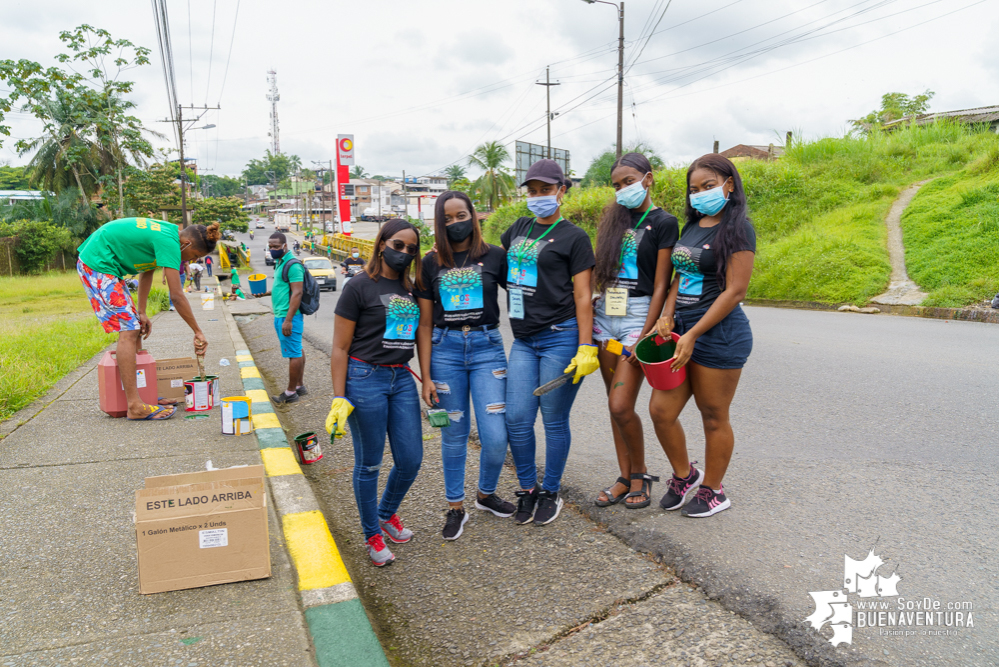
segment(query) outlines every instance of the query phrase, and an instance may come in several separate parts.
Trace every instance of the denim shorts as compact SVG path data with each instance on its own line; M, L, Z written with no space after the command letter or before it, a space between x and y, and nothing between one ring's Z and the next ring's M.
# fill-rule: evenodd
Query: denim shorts
M647 318L651 300L651 296L629 297L627 301L627 313L623 316L610 316L605 313L605 298L601 295L594 304L593 338L597 341L604 342L611 339L619 341L626 347L633 345L638 341Z
M749 321L742 308L737 305L724 319L699 337L695 343L691 361L705 367L720 369L739 369L743 368L752 350L753 338ZM676 323L675 332L682 335L695 326L707 311L678 311L675 316Z

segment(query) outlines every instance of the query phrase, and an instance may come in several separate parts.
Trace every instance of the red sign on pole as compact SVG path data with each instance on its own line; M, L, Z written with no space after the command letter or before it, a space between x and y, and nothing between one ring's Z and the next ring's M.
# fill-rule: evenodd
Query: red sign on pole
M339 135L337 141L337 172L339 217L341 224L341 234L350 235L351 231L351 213L350 200L346 199L344 186L350 182L349 168L354 162L354 150L353 135Z

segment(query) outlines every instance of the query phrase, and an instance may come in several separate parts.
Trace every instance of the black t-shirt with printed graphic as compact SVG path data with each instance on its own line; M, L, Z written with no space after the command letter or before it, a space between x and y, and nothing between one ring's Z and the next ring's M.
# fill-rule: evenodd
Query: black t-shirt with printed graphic
M508 275L507 273L507 290L521 289L523 294L524 319L511 318L510 323L515 337L522 338L534 335L552 326L575 317L575 307L572 276L595 266L595 260L591 242L585 231L564 218L549 232L551 225L533 224L534 217L521 217L501 235L502 246L507 250ZM545 237L531 246L531 241L546 233Z
M400 279L392 280L382 276L377 282L365 273L360 273L347 282L335 309L335 314L356 323L353 339L348 354L367 363L384 365L405 364L413 357L419 313L419 309L413 294L404 288Z
M708 309L722 292L716 274L715 256L713 248L719 225L705 228L700 226L699 222L685 224L672 253L672 264L681 277L676 304L676 311L696 311ZM747 220L745 226L746 243L733 252L748 250L756 253L756 234L753 225Z
M629 297L649 296L653 293L658 251L674 247L678 239L679 231L677 218L657 208L650 211L643 221L639 224L644 212L631 211L632 223L622 242L622 263L615 286L629 289Z
M425 290L413 289L416 297L433 301L433 321L435 327L485 326L499 324L498 286L506 286L507 263L505 250L489 244L487 253L473 261L469 260L467 251L453 254L454 267L450 268L439 265L436 251L432 251L425 256L422 262L422 273Z

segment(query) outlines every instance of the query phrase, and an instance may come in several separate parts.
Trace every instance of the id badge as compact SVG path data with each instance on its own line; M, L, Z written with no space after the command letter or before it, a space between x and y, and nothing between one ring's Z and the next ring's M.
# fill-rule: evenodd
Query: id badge
M508 290L509 298L509 307L508 311L510 319L524 319L524 311L523 290L519 288L513 288Z
M608 316L625 316L627 312L628 289L624 288L615 287L613 288L607 288L605 292L605 311Z

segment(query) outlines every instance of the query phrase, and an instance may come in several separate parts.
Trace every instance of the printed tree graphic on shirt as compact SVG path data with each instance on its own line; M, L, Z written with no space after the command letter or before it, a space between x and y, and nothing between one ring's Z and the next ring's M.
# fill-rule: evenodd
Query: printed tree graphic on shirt
M697 257L695 257L691 249L684 246L676 246L672 254L671 261L681 277L679 288L679 294L698 296L703 295L703 281L704 277L699 270L698 263L700 256L699 248Z
M637 252L639 241L639 236L635 229L630 229L625 232L622 240L621 251L621 264L618 274L618 278L622 279L635 281L638 277Z
M448 271L441 275L440 282L440 287L441 291L456 292L468 291L481 286L482 282L480 274L472 268L456 268Z
M386 306L386 322L385 339L400 339L411 340L415 339L416 321L419 315L419 309L416 303L409 299L394 294L389 296Z
M417 304L410 300L400 296L392 295L389 300L387 308L387 317L393 319L402 320L416 318L419 316L419 310Z
M508 281L529 286L537 286L537 261L544 244L549 241L545 240L539 241L521 237L513 244L508 252L508 260L509 268Z
M483 308L483 284L479 266L463 268L454 268L440 274L440 289L442 305L445 311L456 311L478 309Z

